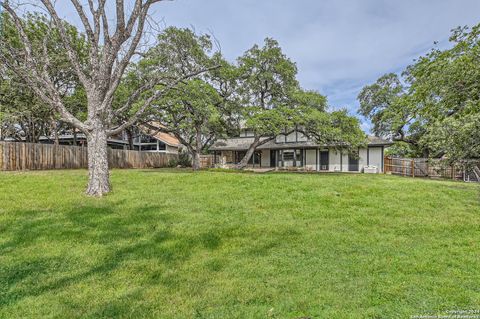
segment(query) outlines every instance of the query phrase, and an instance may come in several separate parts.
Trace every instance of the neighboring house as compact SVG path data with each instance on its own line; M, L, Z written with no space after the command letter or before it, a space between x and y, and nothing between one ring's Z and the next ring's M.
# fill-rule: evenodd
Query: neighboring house
M135 149L139 149L145 152L157 152L174 154L178 154L182 146L179 140L175 137L169 134L161 132L153 132L152 135L141 134L134 139L134 143Z
M178 154L182 146L179 140L175 137L169 134L155 131L141 130L137 128L133 137L133 150L145 152L155 152L173 154ZM62 134L58 136L58 143L61 145L76 145L81 146L87 143L85 134L81 133L77 133L75 136L72 134ZM126 132L125 132L116 136L109 138L107 142L108 147L115 149L122 149L126 150L130 149L130 144L128 136ZM54 143L54 139L50 137L40 137L40 143L46 143L50 144Z
M383 172L384 168L384 149L393 143L377 137L369 136L367 142L367 147L358 149L358 156L349 156L347 152L338 150L335 147L326 145L319 145L315 142L310 140L299 132L294 132L288 135L278 135L276 139L259 146L250 160L249 164L254 167L269 168L300 168L311 171L350 172L362 172L365 166L375 166L378 173ZM216 163L235 164L240 162L253 140L253 134L245 129L239 137L219 140L209 149L214 153Z

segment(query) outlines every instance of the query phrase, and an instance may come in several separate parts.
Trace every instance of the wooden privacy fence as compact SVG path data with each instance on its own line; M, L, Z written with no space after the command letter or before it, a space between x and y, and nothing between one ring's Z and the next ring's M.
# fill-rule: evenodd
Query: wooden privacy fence
M214 167L214 155L200 155L200 168L210 168Z
M412 177L419 177L442 178L457 180L472 181L480 181L479 168L479 162L468 165L469 166L462 164L448 165L440 159L414 158L406 158L384 157L384 172L397 175Z
M86 147L45 144L22 143L12 142L0 142L0 170L6 171L29 170L71 169L88 168L88 155ZM167 167L172 160L178 160L178 155L174 154L155 153L124 150L109 149L108 150L108 159L110 168L156 168Z

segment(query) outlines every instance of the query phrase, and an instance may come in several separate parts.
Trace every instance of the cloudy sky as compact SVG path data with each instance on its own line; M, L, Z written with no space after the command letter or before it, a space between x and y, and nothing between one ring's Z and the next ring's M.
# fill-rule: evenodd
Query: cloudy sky
M332 107L346 107L354 114L357 108L356 96L362 87L388 72L398 72L420 55L432 48L434 41L438 41L440 46L447 47L450 30L458 25L472 25L480 22L480 0L474 0L282 0L177 0L177 1L156 5L154 16L165 20L166 25L187 26L194 26L198 32L212 32L221 43L222 49L227 58L233 60L254 43L261 43L265 37L272 37L278 40L287 55L297 62L300 80L303 87L317 90L327 95Z
M330 105L335 108L346 107L355 115L357 108L356 96L361 88L386 72L399 72L415 58L427 52L433 45L433 41L438 41L440 47L447 47L450 29L460 25L472 25L480 22L480 0L234 0L176 0L155 5L153 9L153 17L164 25L193 27L199 32L212 32L220 42L224 55L232 61L255 43L261 43L265 37L272 37L278 40L287 55L298 64L299 78L303 87L317 90L328 96ZM69 12L64 10L65 18L68 18ZM368 123L364 123L364 128L368 130Z

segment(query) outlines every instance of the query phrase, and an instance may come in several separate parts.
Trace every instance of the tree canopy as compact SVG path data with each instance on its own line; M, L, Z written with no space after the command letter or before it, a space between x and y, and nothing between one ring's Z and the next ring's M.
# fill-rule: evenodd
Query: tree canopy
M446 50L433 49L426 55L421 57L404 71L401 77L395 74L387 74L378 79L374 84L364 87L358 98L360 102L360 112L372 121L374 132L382 136L389 137L404 143L394 147L399 153L415 156L445 157L453 161L463 159L480 157L480 84L478 80L480 76L480 24L472 28L463 27L453 30L450 39L452 47Z

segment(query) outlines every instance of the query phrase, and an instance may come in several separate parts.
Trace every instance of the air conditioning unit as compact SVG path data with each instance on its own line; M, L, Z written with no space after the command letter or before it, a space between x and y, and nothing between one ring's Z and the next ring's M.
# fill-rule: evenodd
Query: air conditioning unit
M377 174L378 172L378 167L376 166L364 166L364 173L369 174Z

